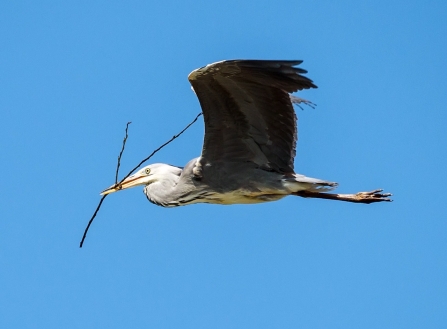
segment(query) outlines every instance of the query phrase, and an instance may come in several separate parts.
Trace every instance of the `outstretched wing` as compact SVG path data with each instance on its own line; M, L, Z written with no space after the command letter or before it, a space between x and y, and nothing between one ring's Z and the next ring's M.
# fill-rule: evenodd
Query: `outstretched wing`
M297 136L296 116L289 93L304 89L317 88L311 80L300 74L308 72L297 67L302 61L229 60L214 63L193 71L188 78L198 98L202 108L205 125L205 135L202 153L199 161L201 166L210 165L215 165L221 162L252 162L262 168L283 173L293 172L295 151Z

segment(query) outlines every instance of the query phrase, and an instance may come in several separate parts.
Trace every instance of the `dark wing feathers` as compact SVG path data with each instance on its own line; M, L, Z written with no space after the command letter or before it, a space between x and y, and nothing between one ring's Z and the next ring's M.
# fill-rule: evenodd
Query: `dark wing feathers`
M228 162L252 162L262 168L283 173L293 172L293 163L297 138L296 117L290 98L289 93L304 89L317 88L309 78L299 75L307 71L294 67L303 61L232 60L214 63L193 71L188 77L199 99L203 112L205 124L205 132L204 143L200 162L202 166L208 164L216 164L223 161Z

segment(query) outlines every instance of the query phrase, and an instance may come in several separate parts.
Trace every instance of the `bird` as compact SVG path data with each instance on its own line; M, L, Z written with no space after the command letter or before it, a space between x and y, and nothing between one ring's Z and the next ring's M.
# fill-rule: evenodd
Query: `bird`
M380 189L352 194L327 193L337 187L338 183L306 176L294 172L294 159L296 154L297 132L297 118L294 105L305 105L314 106L312 102L291 94L306 89L317 88L313 81L304 75L307 71L299 67L303 60L224 60L207 65L190 72L188 79L199 101L204 118L205 132L201 155L189 161L184 167L180 167L159 163L146 166L124 180L102 191L102 195L142 185L144 193L150 202L163 207L174 207L200 203L228 205L235 204L253 204L279 200L290 195L308 198L318 198L360 203L389 202L391 194Z

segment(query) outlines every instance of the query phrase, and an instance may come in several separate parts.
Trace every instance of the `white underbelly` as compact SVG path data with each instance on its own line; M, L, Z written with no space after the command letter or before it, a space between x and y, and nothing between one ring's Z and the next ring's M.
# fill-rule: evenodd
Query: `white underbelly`
M214 193L206 197L206 200L200 201L208 203L228 205L233 204L253 204L266 202L279 200L288 194L272 194L264 192L260 192L254 193L255 192L237 191L225 193Z

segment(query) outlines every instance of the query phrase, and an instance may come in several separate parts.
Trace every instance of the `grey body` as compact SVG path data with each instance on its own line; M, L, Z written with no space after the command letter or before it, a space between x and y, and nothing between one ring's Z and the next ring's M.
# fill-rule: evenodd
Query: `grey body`
M154 164L150 166L152 172L156 174L160 171L164 178L145 186L144 191L149 201L155 204L166 207L172 207L202 202L218 204L250 204L278 200L294 192L305 190L317 191L330 189L337 184L295 174L286 176L279 173L258 168L251 163L227 163L217 168L209 167L202 168L202 177L194 176L194 170L200 157L190 161L183 169L165 164Z
M303 75L307 71L296 67L301 61L231 60L214 63L193 71L188 78L201 104L205 126L205 134L201 156L188 162L183 168L162 164L153 164L143 168L117 186L113 186L102 193L104 194L139 185L146 185L144 191L149 201L164 207L172 207L201 202L219 204L247 204L278 200L288 195L333 199L345 201L369 203L390 200L378 190L348 195L322 193L337 187L336 183L304 176L294 172L294 158L296 153L297 131L297 120L293 105L302 103L312 105L307 101L289 94L304 89L317 88L312 81Z

